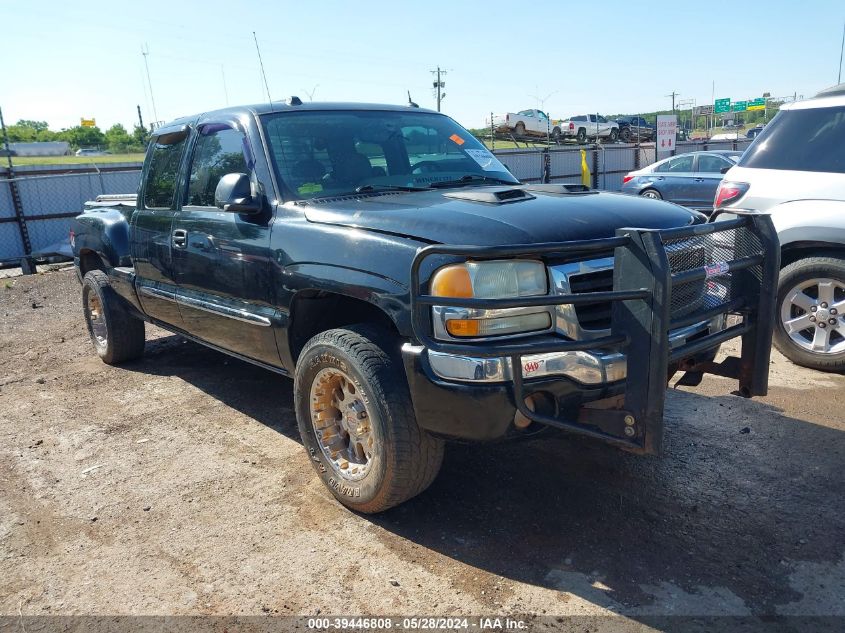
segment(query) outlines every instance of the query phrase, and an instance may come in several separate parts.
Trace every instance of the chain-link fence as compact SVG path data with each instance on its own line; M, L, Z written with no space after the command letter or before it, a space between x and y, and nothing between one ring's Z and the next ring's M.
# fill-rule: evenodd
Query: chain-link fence
M68 234L71 218L80 213L85 202L101 194L130 193L137 191L140 175L141 163L118 163L105 166L16 166L11 173L6 169L0 169L0 263L23 262L23 266L31 266L32 259L57 254L69 254ZM633 144L610 144L568 145L523 149L495 149L494 153L520 181L531 183L581 183L581 149L585 150L593 188L618 192L625 174L655 162L655 143ZM752 141L742 139L731 141L677 143L676 153L716 149L743 150Z
M51 166L47 165L15 166L12 171L0 168L0 263L20 263L26 268L31 268L33 260L55 255L70 255L68 237L71 219L82 211L84 203L102 194L131 193L137 191L140 175L141 163L116 163L105 166L88 165L72 166Z
M573 184L581 182L581 149L586 152L586 160L591 176L591 186L596 189L611 191L620 191L623 178L628 172L645 167L656 161L655 143L631 144L616 143L612 144L566 145L519 149L494 149L493 153L520 181L530 183L552 183ZM697 142L679 142L673 155L695 151L718 150L731 150L742 151L752 142L749 138L729 141Z

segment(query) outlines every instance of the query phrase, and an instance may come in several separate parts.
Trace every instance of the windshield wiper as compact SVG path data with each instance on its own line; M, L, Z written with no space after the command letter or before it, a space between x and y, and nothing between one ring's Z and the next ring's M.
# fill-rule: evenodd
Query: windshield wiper
M457 179L442 181L437 181L430 184L430 188L442 188L458 186L474 183L490 183L508 185L518 185L518 182L514 182L500 178L493 177L476 174L468 174Z
M365 193L379 191L421 191L425 189L425 187L421 187L398 185L376 184L369 184L356 187L355 193Z

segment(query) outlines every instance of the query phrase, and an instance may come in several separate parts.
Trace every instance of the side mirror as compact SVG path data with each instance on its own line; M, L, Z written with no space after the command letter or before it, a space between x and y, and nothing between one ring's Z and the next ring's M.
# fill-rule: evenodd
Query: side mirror
M720 168L720 173L722 174L726 174L730 169L730 167L728 166Z
M251 183L249 177L243 173L230 173L223 176L219 181L215 191L215 205L225 212L244 214L253 214L258 213L262 210L262 206L256 196L253 195Z

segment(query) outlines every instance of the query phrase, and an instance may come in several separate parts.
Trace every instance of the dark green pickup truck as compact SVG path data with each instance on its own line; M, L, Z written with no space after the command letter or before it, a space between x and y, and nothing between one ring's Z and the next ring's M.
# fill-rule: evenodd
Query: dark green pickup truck
M702 215L668 203L588 190L580 185L519 183L493 154L448 116L412 107L292 101L232 108L181 119L154 131L137 194L94 201L73 223L72 242L82 289L84 314L97 352L107 364L129 361L143 354L145 321L294 379L295 406L303 443L320 477L341 502L360 512L379 512L424 491L437 474L447 439L495 440L553 428L592 437L641 454L661 451L666 376L683 369L685 383L694 385L705 371L735 377L745 396L766 393L778 248L769 218L749 213L727 222L707 223ZM713 362L720 343L741 336L742 357Z

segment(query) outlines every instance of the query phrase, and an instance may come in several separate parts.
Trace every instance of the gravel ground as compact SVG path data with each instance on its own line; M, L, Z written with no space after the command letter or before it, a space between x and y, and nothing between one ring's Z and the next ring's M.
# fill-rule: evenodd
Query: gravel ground
M639 458L593 442L551 433L517 443L449 446L441 475L425 494L378 517L357 516L336 503L317 480L300 445L293 413L291 381L150 327L145 358L116 369L95 357L82 322L79 285L70 270L0 281L0 614L532 614L565 615L617 613L633 621L657 614L845 615L845 498L843 377L796 367L775 353L769 397L747 400L730 394L732 382L709 376L700 387L673 389L668 397L666 451L662 458Z

